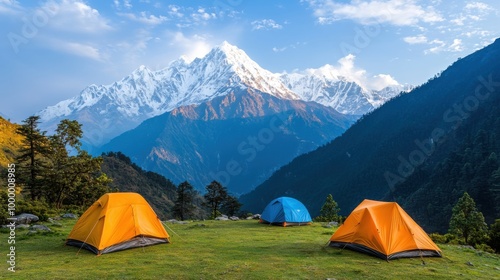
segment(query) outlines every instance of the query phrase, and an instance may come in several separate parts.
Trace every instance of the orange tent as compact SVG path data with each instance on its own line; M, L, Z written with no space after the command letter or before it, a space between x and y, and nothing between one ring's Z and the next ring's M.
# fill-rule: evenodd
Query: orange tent
M329 245L333 247L346 248L377 256L386 260L405 257L436 256L441 257L441 251L418 224L395 202L383 202L371 200L364 200L361 204L356 207L330 239Z
M169 243L169 236L154 211L143 197L136 193L108 193L99 198L96 202L87 209L74 226L67 239L65 244L89 250L99 255L105 253L137 247L141 247L161 243Z

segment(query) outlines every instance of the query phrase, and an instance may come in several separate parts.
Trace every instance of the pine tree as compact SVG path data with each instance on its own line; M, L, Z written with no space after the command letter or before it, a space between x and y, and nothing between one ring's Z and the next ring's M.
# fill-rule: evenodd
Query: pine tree
M333 195L329 194L326 199L325 202L321 208L320 212L321 214L321 220L328 222L334 221L338 221L339 219L338 212L339 214L340 209L338 206L337 202L333 199Z
M230 216L234 216L240 209L242 205L235 196L228 195L227 198L222 207L222 209L226 214Z
M215 218L220 208L226 200L228 196L227 189L220 184L220 183L216 181L212 181L209 185L206 186L206 194L204 195L205 201L205 205L209 207L211 211L212 215L212 218Z
M177 187L177 198L174 205L173 210L173 215L181 219L179 220L184 220L192 215L195 208L193 203L196 192L193 187L189 182L186 181L182 183Z
M474 245L484 242L487 238L487 233L488 229L482 213L477 210L474 200L473 200L466 191L452 209L452 216L449 225L449 232L459 237L463 237L466 244Z
M43 178L47 163L47 159L46 158L49 153L49 141L45 135L46 131L42 131L38 128L40 116L29 116L16 131L19 135L23 136L22 146L19 152L19 156L15 159L18 163L18 172L19 176L18 181L24 185L32 200L37 200L41 198L43 194L43 187L44 183Z

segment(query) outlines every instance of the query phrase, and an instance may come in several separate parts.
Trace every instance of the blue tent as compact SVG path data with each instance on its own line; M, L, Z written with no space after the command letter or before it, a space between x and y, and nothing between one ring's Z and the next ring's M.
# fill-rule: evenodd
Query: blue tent
M274 224L286 226L289 225L303 225L310 224L312 220L310 215L308 211L304 205L299 201L293 198L287 197L279 197L270 202L266 207L262 213L260 221L262 223Z

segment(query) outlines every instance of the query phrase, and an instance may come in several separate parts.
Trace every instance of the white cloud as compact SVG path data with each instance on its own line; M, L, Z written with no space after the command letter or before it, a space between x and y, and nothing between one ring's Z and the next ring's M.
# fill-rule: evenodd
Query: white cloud
M477 11L486 12L494 9L487 4L482 2L469 2L471 3L467 3L465 7L465 10L473 11L473 10Z
M419 36L410 36L403 38L404 41L409 44L422 44L427 43L428 40L427 40L426 36L422 35L417 35Z
M196 58L201 58L205 56L213 47L208 43L206 38L202 36L196 34L190 37L186 37L182 32L175 32L172 39L171 45L181 48L182 56L188 62L190 62Z
M74 55L89 58L93 60L99 61L103 61L104 59L100 52L96 47L86 44L75 42L65 42L59 41L61 42L53 42L52 47L64 52Z
M195 12L191 14L192 19L197 22L202 22L217 18L216 14L212 12L208 12L203 8L198 8Z
M0 15L4 14L7 15L18 15L23 9L19 4L17 1L11 0L0 0Z
M448 50L452 52L459 52L464 50L463 44L461 39L454 39L452 44L448 47Z
M132 7L132 5L129 0L124 0L122 4L119 0L114 0L114 4L116 9L121 10L122 8L122 7L126 9L131 9Z
M478 21L482 20L494 10L493 8L486 4L481 2L471 2L466 4L461 13L457 15L454 19L450 20L451 23L455 25L462 26L466 24L464 23L469 23L474 21Z
M457 17L457 18L450 20L451 23L458 26L463 26L464 24L464 20L465 22L468 18L468 16L462 15L462 14Z
M184 17L184 15L181 11L181 7L174 5L169 5L168 8L169 11L168 12L172 17L176 17L180 18Z
M157 25L162 23L168 20L168 18L164 16L147 15L146 12L142 12L138 15L136 15L132 13L118 13L118 15L125 17L133 21L134 21L149 25Z
M322 75L330 79L335 79L339 77L343 77L350 81L355 82L366 90L380 90L388 86L399 85L399 83L391 76L387 74L370 75L365 69L362 69L355 66L355 55L350 54L338 60L338 66L333 66L328 64L317 69L306 69L305 72L311 74Z
M295 49L303 45L305 45L308 43L306 42L295 42L297 43L290 44L286 46L282 47L274 47L272 48L273 52L282 52L288 49Z
M101 33L101 32L110 30L113 28L108 24L108 20L103 17L98 11L85 3L81 1L64 0L57 4L49 1L46 5L51 5L48 8L56 11L54 17L50 19L49 24L53 28L74 33Z
M347 19L356 21L362 24L388 23L398 26L403 26L416 25L422 22L431 23L443 21L442 16L431 7L426 7L416 4L416 0L372 0L366 1L356 0L352 0L348 3L341 3L331 0L309 0L310 5L314 8L314 14L317 18L320 24L328 24L339 20L343 20Z
M202 25L207 24L208 21L218 19L223 17L223 12L218 11L214 8L208 8L200 7L196 8L190 7L185 7L174 5L168 5L168 15L173 18L177 21L176 26L180 28L189 27L195 25Z
M272 48L273 52L282 52L286 50L288 48L286 47L282 47L280 48L274 47Z
M462 39L453 39L453 42L449 43L447 43L441 40L436 39L428 43L434 46L424 51L425 54L434 54L442 52L460 52L465 50Z
M396 86L400 84L390 75L386 74L379 74L371 77L367 82L369 87L375 90L381 90L389 86Z
M251 22L252 28L252 30L258 30L262 29L266 30L275 29L281 29L284 27L273 20L271 19L261 19L263 20L258 20Z
M441 40L436 39L429 42L430 45L432 45L434 46L424 51L425 54L431 54L438 53L444 50L446 45L446 43L445 42Z

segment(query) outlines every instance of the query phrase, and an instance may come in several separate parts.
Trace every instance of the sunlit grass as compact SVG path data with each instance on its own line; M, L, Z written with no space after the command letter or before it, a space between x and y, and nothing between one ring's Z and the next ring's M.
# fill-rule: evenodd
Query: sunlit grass
M0 278L19 279L324 279L328 278L343 279L500 279L500 258L495 255L453 245L440 245L444 253L444 258L406 259L395 260L389 262L359 253L325 246L334 229L324 228L318 222L310 226L286 228L259 224L255 219L248 221L202 221L185 224L168 224L167 230L170 234L172 243L133 249L103 255L98 257L87 251L64 245L64 241L75 221L63 221L63 227L53 227L54 232L46 234L26 235L27 231L17 231L16 240L17 271L13 273L7 271L8 265L4 260ZM5 257L8 247L7 241L8 232L4 229L0 235L0 250Z

